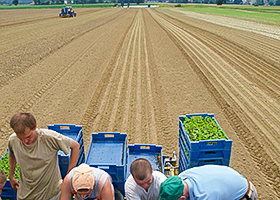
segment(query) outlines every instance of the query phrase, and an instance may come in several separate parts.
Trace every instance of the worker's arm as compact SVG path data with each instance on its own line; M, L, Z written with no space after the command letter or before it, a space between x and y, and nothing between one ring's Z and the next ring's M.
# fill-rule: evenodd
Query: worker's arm
M11 185L14 190L18 190L19 185L18 181L14 178L14 176L16 165L17 161L16 163L16 158L13 156L9 156L9 178Z
M112 184L110 182L108 177L103 187L100 196L101 194L101 200L115 200L114 195L114 188Z
M65 176L67 177L65 177L61 186L61 193L60 200L70 200L72 196L70 185L70 181L68 177L68 175Z
M72 168L73 169L76 166L79 155L80 146L78 142L74 141L73 140L71 147L70 146L71 152L70 158L69 165L67 173L68 174Z

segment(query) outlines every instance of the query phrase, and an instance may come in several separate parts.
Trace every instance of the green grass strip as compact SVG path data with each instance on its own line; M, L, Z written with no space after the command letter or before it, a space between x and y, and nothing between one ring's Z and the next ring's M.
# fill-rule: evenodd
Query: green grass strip
M230 17L248 20L257 22L270 24L275 25L280 25L280 11L279 7L255 6L242 6L244 5L236 6L227 5L223 6L211 5L212 6L195 5L191 5L185 4L187 5L182 5L181 9L182 8L191 11L199 12L203 13L212 14Z

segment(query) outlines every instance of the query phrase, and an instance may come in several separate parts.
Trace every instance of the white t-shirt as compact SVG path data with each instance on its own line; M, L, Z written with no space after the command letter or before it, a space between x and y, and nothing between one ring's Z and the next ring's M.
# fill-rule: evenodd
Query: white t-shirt
M148 190L148 192L143 188L136 183L132 175L129 176L125 183L125 193L127 200L158 200L160 196L159 194L161 183L165 181L166 177L164 174L158 171L153 171L153 181Z

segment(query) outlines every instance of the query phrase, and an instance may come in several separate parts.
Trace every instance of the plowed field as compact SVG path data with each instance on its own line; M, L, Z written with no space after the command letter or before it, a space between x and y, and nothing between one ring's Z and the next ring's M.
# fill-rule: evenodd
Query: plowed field
M178 115L197 113L214 113L217 120L226 133L233 142L231 161L230 166L249 178L255 185L259 194L259 199L274 200L280 198L280 128L279 124L280 114L280 39L279 27L251 22L234 19L234 24L228 25L228 19L219 17L219 21L212 17L179 10L152 8L108 9L94 9L77 9L77 17L66 19L58 18L58 10L0 10L0 128L1 156L6 152L8 138L12 131L8 124L10 119L16 112L32 112L37 119L39 127L46 128L48 124L65 123L82 125L85 143L85 153L87 151L92 132L119 132L128 133L129 144L144 143L163 145L164 154L171 155L174 150L178 151Z

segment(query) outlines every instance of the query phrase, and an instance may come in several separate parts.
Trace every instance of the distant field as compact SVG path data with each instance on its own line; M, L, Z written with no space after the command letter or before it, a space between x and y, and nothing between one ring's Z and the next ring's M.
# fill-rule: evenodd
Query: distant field
M219 15L248 20L275 25L280 25L280 10L279 6L260 6L238 5L226 5L218 6L215 4L208 5L210 4L182 4L182 7L176 9L184 9L199 12ZM64 7L66 5L20 5L16 6L0 5L0 9L55 9ZM73 8L82 8L103 7L112 7L114 4L72 4ZM158 4L159 7L172 7L176 4ZM131 4L132 6L137 4Z
M16 5L18 6L12 5L13 6L5 5L0 5L0 9L53 9L62 8L66 6L62 4L60 5ZM70 5L74 8L86 8L103 7L111 7L114 5L112 4L83 4L73 4L75 5Z
M280 25L280 8L275 6L269 6L271 7L265 6L260 6L238 5L224 5L220 6L214 5L203 5L185 4L187 5L182 5L181 10L182 8L187 10L199 12L213 14L227 16L236 18L249 20L276 25Z

